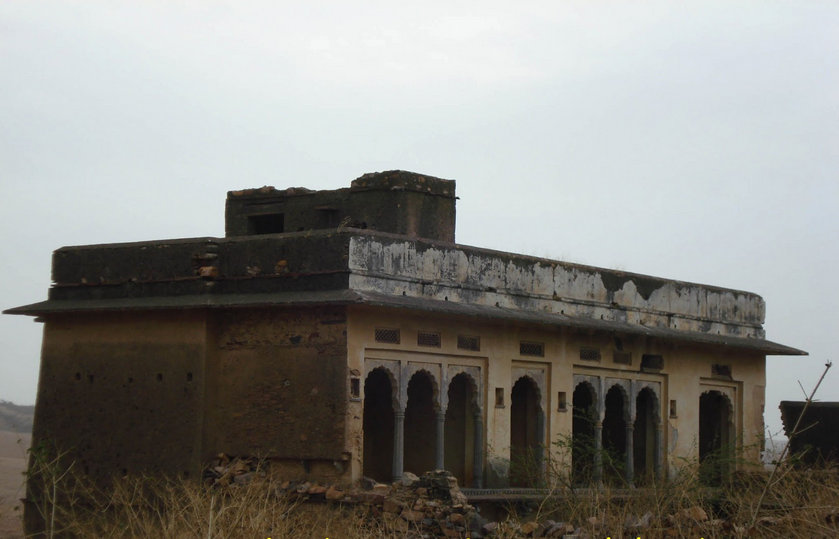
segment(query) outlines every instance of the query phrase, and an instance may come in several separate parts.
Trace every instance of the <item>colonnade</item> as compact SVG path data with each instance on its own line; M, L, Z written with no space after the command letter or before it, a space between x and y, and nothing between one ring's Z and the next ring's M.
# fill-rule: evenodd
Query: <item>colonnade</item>
M601 484L604 478L603 459L605 450L615 449L623 455L623 479L627 485L632 486L635 481L635 450L647 450L649 435L636 447L635 425L641 420L644 430L651 422L652 430L652 469L655 479L660 480L663 475L663 434L664 426L661 416L660 383L625 379L613 379L596 376L575 375L574 407L576 413L591 422L593 447L591 452L592 480L597 484ZM615 424L623 422L623 447L604 447L604 439L609 440L622 436ZM574 463L575 470L581 469L584 463ZM604 434L604 422L608 422L610 428ZM572 440L581 435L579 432L572 432ZM586 398L580 397L580 391L587 393ZM639 400L642 404L641 416L639 416ZM620 396L620 401L614 398L615 393ZM619 408L615 403L620 402Z

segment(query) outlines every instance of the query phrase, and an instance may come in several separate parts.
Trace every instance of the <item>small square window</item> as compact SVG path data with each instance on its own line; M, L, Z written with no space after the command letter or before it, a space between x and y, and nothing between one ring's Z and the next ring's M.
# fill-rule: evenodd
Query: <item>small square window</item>
M441 344L441 336L439 332L425 332L419 331L417 338L417 344L420 346L427 346L440 348Z
M670 407L669 414L670 418L677 418L677 401L675 400L670 400Z
M360 400L360 378L356 377L351 377L350 382L350 390L351 398L356 400Z
M520 355L527 356L533 356L544 357L544 343L538 342L520 341Z
M379 328L375 328L375 338L376 342L394 344L400 344L400 329Z
M248 232L255 235L266 234L280 233L284 232L284 216L281 212L276 214L269 214L248 216Z
M590 361L601 361L601 354L599 349L593 348L581 348L580 351L579 356L581 360Z
M558 392L557 397L557 411L567 411L567 396L566 392Z
M712 364L712 377L723 378L728 380L732 380L732 371L730 365L720 364Z
M504 408L504 388L495 388L495 408Z
M480 351L480 337L476 336L458 335L457 344L458 349L468 350L473 351Z
M654 354L645 354L642 356L641 367L641 371L653 371L657 372L663 369L664 363L663 356Z

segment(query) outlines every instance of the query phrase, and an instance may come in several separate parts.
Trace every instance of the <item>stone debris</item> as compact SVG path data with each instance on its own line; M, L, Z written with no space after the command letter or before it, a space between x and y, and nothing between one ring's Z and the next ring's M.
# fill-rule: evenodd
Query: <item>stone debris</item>
M391 484L378 483L365 477L355 488L346 489L339 485L332 485L306 481L285 481L276 486L278 496L302 501L343 503L366 507L365 518L376 520L386 531L413 537L470 537L479 538L484 536L480 529L474 531L470 530L477 513L460 490L455 477L443 469L425 473L420 477L406 471L401 479ZM268 476L255 459L239 459L220 454L204 473L205 484L215 487L238 487Z
M264 476L264 474L258 470L258 463L257 459L251 458L231 458L222 453L218 455L212 464L204 471L203 476L204 482L214 486L226 486L231 484L242 485L248 484L258 476Z
M424 537L483 537L472 533L469 528L477 513L474 508L468 504L465 496L461 493L456 480L448 471L440 470L424 473L421 478L407 471L400 480L391 485L375 484L368 491L357 489L350 491L349 495L352 500L369 500L368 493L378 493L382 501L362 502L371 506L367 514L373 518L380 513L381 523L387 531L400 533L411 532L411 536Z
M480 516L461 491L454 476L445 470L437 470L418 476L409 472L392 484L380 483L368 478L363 479L354 487L305 481L285 481L274 487L278 496L303 501L354 505L362 509L362 518L389 535L418 539L443 537L460 538L594 538L602 536L646 537L721 536L760 536L791 524L789 516L761 516L750 529L726 519L712 518L702 506L695 505L677 510L663 517L656 517L651 511L640 515L628 514L616 530L609 529L613 524L605 515L592 516L573 522L533 518L526 520L509 519L499 522L487 521ZM260 466L260 462L251 458L233 458L220 454L203 474L205 483L213 487L234 489L266 478L268 474ZM826 507L821 512L826 523L833 526L839 525L839 507Z

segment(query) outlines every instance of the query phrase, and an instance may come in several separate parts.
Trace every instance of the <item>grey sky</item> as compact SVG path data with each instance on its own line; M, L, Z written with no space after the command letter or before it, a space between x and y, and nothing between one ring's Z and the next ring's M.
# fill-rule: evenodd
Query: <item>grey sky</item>
M767 300L767 338L810 351L810 358L768 358L767 423L778 430L777 401L801 397L797 380L810 387L837 346L839 245L839 4L762 2L423 2L412 7L395 2L48 2L10 0L0 3L0 215L1 225L0 297L3 309L46 297L51 250L67 245L223 234L223 207L226 190L267 185L335 189L366 172L399 168L458 180L458 242L758 292ZM0 399L34 402L41 328L29 318L4 316L0 318ZM818 396L839 401L839 373L833 372Z

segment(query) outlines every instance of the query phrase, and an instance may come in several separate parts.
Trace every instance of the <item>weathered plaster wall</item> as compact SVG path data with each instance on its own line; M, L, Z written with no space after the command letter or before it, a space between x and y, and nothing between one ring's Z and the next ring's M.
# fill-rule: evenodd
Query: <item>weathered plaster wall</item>
M736 437L735 444L743 450L745 461L759 462L764 434L763 416L765 384L765 355L743 352L736 353L722 349L674 348L668 355L673 358L668 369L668 407L670 399L677 402L677 418L666 415L668 427L668 441L671 451L670 467L673 471L684 464L678 457L686 458L690 463L699 459L698 441L699 423L699 400L703 392L717 391L727 396L734 406L733 419ZM732 378L711 375L713 364L731 365Z
M615 382L636 389L655 387L658 395L657 415L662 421L663 467L672 474L686 462L698 460L699 398L703 391L720 390L735 395L733 415L738 446L745 447L744 457L758 463L759 439L763 432L762 404L765 381L764 356L757 353L673 343L645 337L574 331L568 328L550 329L479 319L353 305L349 308L348 343L348 361L351 375L359 376L362 399L350 402L347 411L347 439L352 455L352 477L359 478L362 472L363 437L361 433L364 379L371 369L391 361L409 377L421 362L429 372L445 372L445 365L468 364L481 368L483 392L481 396L485 437L485 486L505 485L510 457L510 401L513 385L520 376L528 375L539 383L545 419L545 436L555 461L567 470L569 457L556 442L567 441L572 431L572 401L577 376L596 381L602 396ZM400 329L401 343L397 345L375 342L375 328ZM417 331L441 332L441 348L417 346ZM544 343L544 357L522 356L519 347L521 340ZM643 354L661 355L665 363L660 371L642 371L640 365ZM481 351L473 352L457 348L458 334L480 337ZM732 380L711 374L713 364L729 365L732 373ZM595 361L580 359L581 348L598 350L601 359ZM613 356L619 342L622 353L629 354L630 364L615 363ZM670 400L676 400L678 413L674 418L669 417ZM564 410L559 409L559 392L564 392L567 405ZM495 406L496 389L503 394L503 405Z
M690 332L762 338L765 304L761 297L750 293L517 255L473 248L360 235L352 238L349 249L350 287L354 289L536 312L544 312L668 328Z
M214 338L208 388L207 422L205 438L205 459L219 452L235 455L254 455L292 462L297 476L309 473L314 465L326 462L333 475L341 477L347 456L344 449L345 413L347 405L346 314L343 307L328 308L266 309L230 310L214 314L211 334Z
M85 314L49 318L45 324L33 443L54 444L59 451L70 451L68 458L76 460L78 469L100 479L118 475L159 471L199 478L201 469L201 427L203 419L206 321L203 313L194 311L181 313Z

